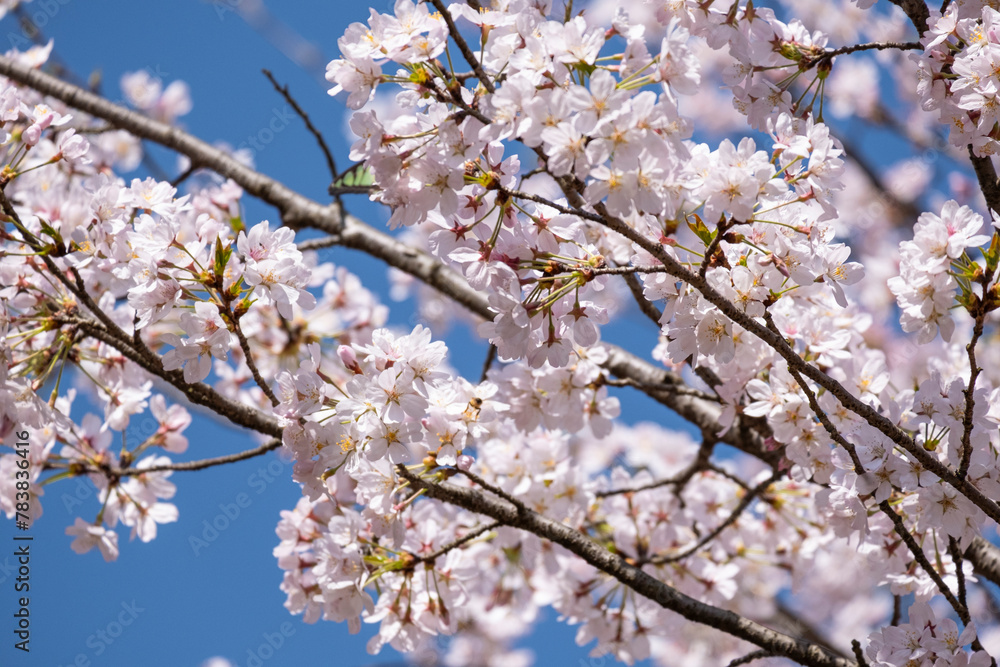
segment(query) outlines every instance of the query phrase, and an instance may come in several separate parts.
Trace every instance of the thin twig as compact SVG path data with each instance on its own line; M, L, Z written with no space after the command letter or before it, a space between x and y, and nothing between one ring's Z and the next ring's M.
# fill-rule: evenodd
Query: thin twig
M879 509L892 521L896 533L900 536L911 552L914 558L935 584L964 623L969 624L969 609L957 599L927 558L923 550L917 543L899 515L886 499L879 503ZM843 437L819 405L815 394L797 371L789 367L790 372L806 395L810 407L832 439L844 448L850 455L858 476L865 474L865 470L854 446ZM765 312L765 319L769 327L775 327L769 312Z
M191 165L180 174L170 181L170 185L175 188L185 181L197 171L200 167L196 163L191 163Z
M757 660L774 656L774 653L765 649L760 649L747 654L739 658L733 660L728 663L727 667L738 667L742 665L748 664Z
M271 402L272 406L277 406L280 402L260 373L258 368L252 356L248 341L245 336L239 323L239 318L231 314L228 318L233 324L233 328L237 336L247 364L255 382Z
M617 495L632 494L665 486L684 486L700 471L708 469L710 458L715 445L707 440L702 443L696 458L687 467L676 475L668 478L651 482L637 487L612 489L604 491L599 491L594 494L596 498L604 498Z
M291 94L287 84L283 86L279 84L269 69L262 69L263 74L267 77L277 92L282 95L286 101L300 117L303 121L307 129L315 138L323 154L333 181L336 181L337 171L336 164L331 152L322 134L313 124L308 115Z
M649 560L652 564L659 565L680 561L698 552L730 526L734 524L751 503L783 474L775 471L770 477L756 486L744 495L737 506L724 521L703 537L695 544L676 555L656 557Z
M220 394L204 383L187 383L183 378L182 371L165 371L157 356L154 361L134 349L127 338L123 339L104 328L100 323L85 318L55 317L54 321L78 326L87 335L116 349L125 357L150 374L164 380L182 392L186 398L194 404L204 406L233 423L265 434L280 438L283 430L277 420L245 404L234 401Z
M369 195L378 190L378 187L374 185L362 185L340 186L332 184L328 188L328 193L332 196L336 197L340 195L353 194L364 194Z
M710 264L723 239L723 237L728 229L736 224L746 224L745 222L739 221L730 221L722 220L717 227L716 233L706 248L703 261L699 267L699 276L703 279L705 278Z
M857 667L854 662L831 654L821 646L777 632L733 612L695 600L627 562L622 556L612 553L575 529L560 522L551 520L530 509L521 510L508 501L492 498L474 489L460 487L449 483L432 483L401 466L396 469L415 489L424 489L427 496L489 517L504 525L525 530L565 548L596 568L606 573L637 593L688 619L717 629L810 667Z
M256 457L279 448L282 444L281 439L275 438L255 448L238 453L193 461L150 466L146 468L128 467L129 468L95 467L88 468L85 472L101 473L118 477L135 476L150 472L173 471L194 471L236 462Z
M859 667L870 667L864 655L860 642L856 639L852 639L852 650L857 660Z
M482 367L480 378L480 384L486 381L491 367L497 355L498 350L496 344L490 343L488 351Z
M617 232L659 260L668 270L669 274L690 285L731 320L763 341L787 362L788 368L796 370L830 392L843 406L863 419L913 456L926 469L947 482L964 495L993 520L1000 522L1000 506L973 485L958 477L953 471L918 444L893 421L855 396L833 377L801 358L780 333L769 329L747 315L709 284L706 279L691 271L672 256L658 243L647 238L622 220L609 214L602 203L594 206L605 227ZM560 185L571 204L582 203L581 195L563 179Z
M970 366L970 376L967 386L963 392L965 396L965 407L963 417L963 429L961 445L961 461L958 476L964 480L967 475L971 461L972 448L971 439L973 427L975 404L974 393L978 377L982 369L978 366L976 356L976 347L984 329L984 324L987 312L981 299L977 303L974 318L974 325L972 337L966 348ZM984 296L989 293L989 277L984 280L983 289Z
M898 50L923 50L924 46L918 42L871 42L830 49L817 57L802 64L807 69L811 68L823 62L828 62L838 55L842 55L854 53L859 51L897 49Z
M643 287L635 275L635 271L622 273L623 278L641 312L659 327L663 313L658 307L645 297ZM619 268L638 269L647 267L621 267Z
M586 268L594 275L620 275L627 276L639 274L667 273L666 268L661 265L630 265L626 266L619 266Z
M923 550L917 543L915 539L905 525L902 518L886 500L879 504L880 509L889 517L893 524L895 531L907 546L914 558L935 584L938 589L955 611L964 624L968 624L969 620L968 609L962 606L930 562Z
M967 599L966 581L963 569L963 555L955 538L949 535L949 542L948 549L954 565L957 582L957 598L962 607L968 608Z
M488 482L484 479L471 471L462 469L456 469L456 471L483 488L513 505L521 512L528 511L523 502L507 493L502 489Z
M494 84L486 74L478 60L463 37L442 0L430 0L436 9L440 12L446 23L450 34L466 61L472 68L478 79L490 94L495 92Z
M433 552L424 556L418 556L414 558L414 564L419 563L429 563L433 564L437 558L448 553L448 552L465 544L495 529L501 525L497 520L493 522L479 526L460 538L456 539Z

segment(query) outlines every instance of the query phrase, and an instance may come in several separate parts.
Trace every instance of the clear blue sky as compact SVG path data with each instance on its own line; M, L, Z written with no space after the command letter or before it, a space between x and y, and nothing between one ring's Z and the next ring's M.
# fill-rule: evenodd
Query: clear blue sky
M159 537L147 545L122 535L119 561L106 564L96 550L80 557L71 551L64 531L78 515L90 521L99 509L89 482L61 482L46 489L44 515L32 529L31 591L32 637L29 657L13 649L11 613L15 610L11 549L0 547L0 618L0 664L53 667L67 665L167 667L197 666L211 656L220 655L243 667L268 637L281 648L260 654L266 667L300 664L350 666L401 664L400 657L388 648L380 656L368 656L364 647L376 626L364 626L360 635L350 636L346 626L325 621L308 626L282 608L281 573L271 552L278 540L273 532L281 510L292 508L301 494L290 480L290 467L274 455L206 471L175 474L180 522L159 527ZM38 20L46 37L54 37L57 57L83 79L100 70L104 94L119 99L122 73L147 68L169 82L180 78L190 85L195 108L181 122L198 137L239 145L265 127L283 103L260 72L265 66L290 87L345 164L348 145L342 134L344 107L325 93L327 89L227 9L240 0L152 2L117 0L35 0L24 8ZM308 195L324 202L329 178L319 150L298 122L293 122L256 156L257 168ZM269 3L283 21L322 49L321 69L336 53L336 41L349 22L367 20L368 2L302 2ZM574 646L575 629L555 622L553 612L525 644L535 652L538 666L591 665L587 649ZM245 436L198 417L187 433L192 443L185 460L241 451L252 444ZM486 347L459 330L452 339L452 363L471 377L477 376ZM361 274L370 287L385 287L385 268L350 251L334 249L326 257ZM188 539L204 534L205 522L223 524L221 505L233 505L239 497L245 506L215 540L196 554ZM2 50L23 40L15 19L9 17L0 22ZM651 407L633 393L622 403L627 415L638 416ZM413 326L412 308L394 305L392 323ZM351 211L375 221L386 217L362 200ZM250 222L277 216L265 206L251 205L247 210ZM9 545L13 524L4 520L0 545ZM155 155L173 175L175 162L164 152ZM380 12L392 9L390 0L372 3ZM655 333L647 327L647 350L655 343Z

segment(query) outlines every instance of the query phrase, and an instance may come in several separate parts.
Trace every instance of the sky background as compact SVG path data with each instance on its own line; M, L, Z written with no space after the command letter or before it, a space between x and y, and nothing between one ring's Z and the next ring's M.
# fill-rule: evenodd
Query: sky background
M368 656L364 646L378 626L366 624L359 635L350 636L346 625L322 621L309 626L283 609L282 574L271 552L278 541L274 531L281 510L292 508L301 496L288 464L274 454L231 465L173 475L180 521L160 526L157 538L146 545L121 533L119 560L106 564L96 549L82 556L71 551L64 531L78 515L92 521L99 508L92 484L79 479L48 486L43 500L44 514L31 529L31 653L13 650L11 613L16 610L12 548L0 547L0 634L0 665L198 667L211 656L223 656L239 667L254 665L400 665L404 660L388 646L379 656ZM241 146L284 111L285 104L260 72L265 67L286 84L325 135L343 170L349 145L344 135L345 106L325 93L324 65L336 56L336 41L350 22L367 20L369 2L271 2L281 21L320 48L321 53L307 53L315 67L307 72L233 11L239 1L249 8L250 0L140 2L121 0L37 0L23 6L47 38L55 39L55 57L83 81L99 73L102 93L114 101L122 98L119 83L122 73L146 69L167 83L178 79L189 83L195 108L179 122L199 138ZM328 201L329 174L320 151L296 118L255 155L256 168L318 201ZM554 612L546 610L546 619L523 644L535 653L537 666L585 665L597 667L610 661L588 659L588 649L574 645L575 629L556 622ZM241 451L255 444L245 436L198 415L187 433L191 448L176 460L191 460ZM325 260L348 266L393 307L389 322L409 330L416 322L411 306L388 301L384 266L351 250L331 249L322 255ZM451 363L470 378L477 379L486 351L485 345L459 326L450 335ZM30 45L15 16L9 15L0 22L1 50ZM349 203L350 211L374 223L384 223L388 214L356 196ZM633 392L623 397L623 410L632 422L652 406ZM273 209L246 198L247 224L278 217ZM230 524L196 553L190 538L205 538L206 523ZM152 150L157 162L172 176L178 173L175 155ZM13 522L2 521L0 545L12 545ZM222 518L224 506L234 506L239 498L245 506L234 520ZM391 10L392 3L384 0L369 4L383 13ZM280 26L270 21L270 37L282 38ZM266 647L268 637L281 647L270 653ZM142 170L124 177L145 176Z

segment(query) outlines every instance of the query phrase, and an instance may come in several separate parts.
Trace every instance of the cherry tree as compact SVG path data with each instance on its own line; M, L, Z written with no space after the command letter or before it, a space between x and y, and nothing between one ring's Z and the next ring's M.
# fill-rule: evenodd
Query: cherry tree
M1000 188L993 156L1000 150L1000 11L980 0L799 2L773 7L708 0L574 2L398 0L391 12L348 27L326 72L334 105L347 103L355 144L335 160L303 110L296 108L327 154L331 199L316 202L176 125L191 104L186 88L139 73L122 81L127 108L45 72L52 44L0 56L2 254L0 271L0 435L7 444L28 428L37 446L0 456L0 509L41 517L44 487L87 476L100 502L66 529L73 551L118 558L120 532L150 542L160 524L177 521L175 474L280 451L292 460L303 498L280 516L274 550L289 613L367 628L369 651L441 649L445 664L519 665L527 659L514 645L547 606L578 630L577 641L625 663L652 657L664 664L995 665L1000 633L992 586L1000 584L1000 556L991 541L1000 517L1000 286ZM391 267L394 291L415 297L424 324L401 330L359 276L319 259L320 248L358 249ZM198 406L259 439L242 454L175 462L176 455L205 447L185 434L192 417L185 405ZM440 331L461 318L491 345L481 378L455 373ZM173 150L189 165L173 182L120 178L141 158L142 140ZM861 125L897 136L918 156L898 164L870 163L850 140ZM603 341L601 332L634 308L649 322L624 348ZM639 392L665 408L637 425L619 421L620 403ZM347 212L358 195L390 210L389 234ZM104 413L76 417L70 374L90 389ZM257 198L280 211L280 220L245 220L242 200ZM160 426L148 438L125 438L131 422L148 411ZM691 423L689 432L662 426L671 413Z

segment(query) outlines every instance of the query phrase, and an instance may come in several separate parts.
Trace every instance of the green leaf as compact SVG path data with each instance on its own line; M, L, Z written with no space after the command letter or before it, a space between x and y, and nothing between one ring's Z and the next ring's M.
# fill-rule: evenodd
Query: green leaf
M987 275L991 277L1000 263L1000 232L994 232L990 246L984 251L987 267Z
M64 245L62 236L61 236L60 232L55 229L44 220L39 217L39 221L42 232L50 237L60 246Z
M698 215L691 215L695 219L695 223L688 220L688 226L706 245L710 244L713 238L713 234L707 227Z
M332 187L352 187L373 185L374 181L373 173L362 163L357 163L338 176L334 182Z
M220 277L224 276L227 264L232 254L232 250L231 246L222 244L218 234L215 247L214 268L215 275Z
M574 64L573 67L578 71L582 73L587 77L591 77L596 70L597 69L596 65L592 65L582 61L581 61Z

